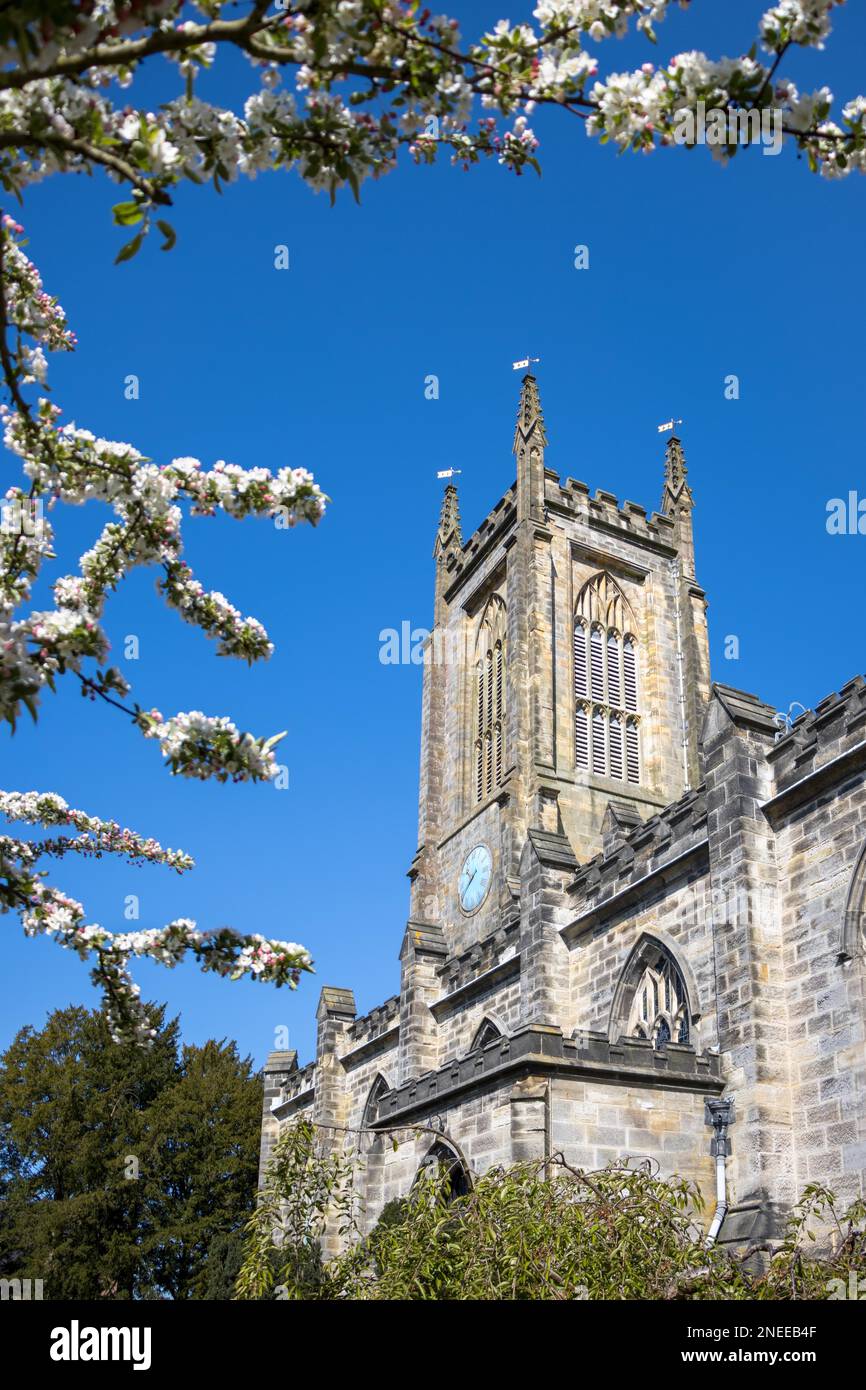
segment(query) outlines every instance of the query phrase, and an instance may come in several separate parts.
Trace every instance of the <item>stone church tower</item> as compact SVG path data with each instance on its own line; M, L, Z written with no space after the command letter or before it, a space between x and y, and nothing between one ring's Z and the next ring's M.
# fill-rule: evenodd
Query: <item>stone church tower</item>
M360 1018L349 988L321 990L316 1061L300 1069L294 1053L272 1053L266 1065L263 1164L280 1125L304 1114L365 1156L362 1183L370 1226L387 1200L407 1194L422 1163L445 1160L458 1187L488 1167L562 1152L573 1165L591 1168L628 1155L697 1181L709 1200L713 1236L731 1243L775 1234L784 1211L808 1181L824 1180L845 1199L866 1193L863 901L866 888L866 685L859 675L788 727L757 697L710 682L705 596L696 579L691 493L681 441L668 439L659 512L560 477L545 465L547 438L536 379L523 378L514 443L517 481L464 543L455 487L446 487L435 545L434 620L424 670L418 849L410 870L411 903L400 954L400 993Z

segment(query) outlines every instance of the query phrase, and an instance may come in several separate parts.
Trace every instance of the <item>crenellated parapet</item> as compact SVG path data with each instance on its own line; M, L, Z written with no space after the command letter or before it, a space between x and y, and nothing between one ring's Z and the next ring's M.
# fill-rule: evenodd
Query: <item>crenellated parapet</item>
M272 1109L290 1102L295 1102L301 1098L311 1099L315 1084L316 1062L312 1061L302 1068L296 1066L292 1071L280 1078L278 1092L274 1095ZM269 1062L275 1054L271 1054L268 1060Z
M519 946L519 922L514 921L475 943L467 950L446 960L437 970L441 991L440 998L434 1004L434 1009L454 996L489 978L492 972L509 963L517 964L516 959Z
M764 809L772 816L796 807L798 803L819 793L821 789L866 766L866 679L858 674L835 692L822 699L814 708L801 715L766 754L774 778L774 794Z
M376 1040L399 1025L399 1013L400 999L399 994L395 994L381 1004L374 1007L365 1015L356 1018L348 1029L347 1035L351 1048Z
M478 567L490 552L500 543L513 527L516 520L516 483L499 500L460 551L452 550L445 560L445 596L450 602L460 587Z
M569 894L577 915L562 932L568 942L598 924L605 913L625 911L636 898L704 865L707 858L707 812L704 788L700 787L687 793L657 814L631 829L623 827L608 853L603 852L579 867L569 886Z
M588 485L581 481L569 478L561 485L557 475L548 473L546 477L546 501L551 508L562 516L583 520L592 529L620 535L624 539L662 552L671 559L676 553L675 524L667 515L657 512L648 515L645 507L628 499L620 503L616 495L604 489L597 489L592 495Z
M676 523L669 515L659 512L648 515L645 506L629 500L620 502L614 493L598 488L593 495L585 482L569 478L563 484L555 472L545 468L545 505L561 517L584 521L591 529L619 535L622 539L656 550L669 559L677 555ZM502 541L516 521L516 485L512 485L461 548L452 550L445 560L445 595L450 601L465 580L473 573L494 547Z

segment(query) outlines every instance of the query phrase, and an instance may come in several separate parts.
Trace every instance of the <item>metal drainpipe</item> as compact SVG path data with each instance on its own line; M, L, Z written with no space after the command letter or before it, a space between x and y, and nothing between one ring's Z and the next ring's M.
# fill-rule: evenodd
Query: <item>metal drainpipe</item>
M716 1160L716 1210L707 1237L707 1245L713 1245L716 1240L727 1212L727 1197L725 1155L717 1153Z
M715 1244L728 1209L726 1174L726 1157L730 1150L728 1135L728 1128L735 1120L733 1096L722 1099L707 1099L705 1104L707 1123L712 1126L714 1135L711 1144L711 1154L716 1159L716 1208L706 1240L708 1246Z
M544 1156L545 1160L549 1160L551 1156L551 1134L552 1112L552 1083L549 1078L545 1089L544 1108ZM545 1171L548 1172L547 1166Z

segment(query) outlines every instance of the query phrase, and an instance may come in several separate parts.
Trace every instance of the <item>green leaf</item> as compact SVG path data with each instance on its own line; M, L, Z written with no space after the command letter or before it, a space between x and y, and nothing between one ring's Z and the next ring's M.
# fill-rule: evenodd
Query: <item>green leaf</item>
M131 226L141 221L143 214L141 206L136 201L120 202L112 207L113 219L116 225L125 226Z
M114 264L118 264L131 259L136 255L140 248L144 237L144 232L140 231L137 236L123 246L116 257Z
M176 243L177 235L173 227L167 221L158 218L155 224L165 239L163 244L160 249L163 251L170 251Z

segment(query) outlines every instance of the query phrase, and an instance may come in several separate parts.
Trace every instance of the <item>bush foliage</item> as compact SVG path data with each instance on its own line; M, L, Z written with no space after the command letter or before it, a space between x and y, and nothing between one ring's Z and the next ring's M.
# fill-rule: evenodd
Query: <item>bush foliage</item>
M236 1287L236 1297L305 1300L801 1300L843 1297L852 1271L866 1281L866 1203L860 1200L840 1213L835 1195L821 1185L808 1186L790 1216L781 1242L736 1252L706 1244L700 1191L682 1178L662 1178L646 1163L617 1162L600 1171L586 1172L570 1166L562 1156L489 1171L475 1180L468 1194L454 1199L447 1172L425 1169L405 1199L389 1203L369 1235L360 1234L361 1204L353 1181L360 1159L325 1138L307 1121L286 1128L277 1141L259 1206L249 1222L245 1257ZM344 1251L328 1261L320 1254L325 1233L338 1231Z

